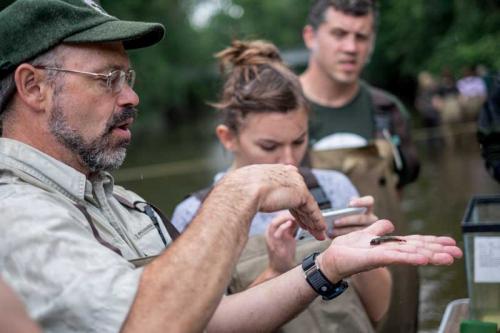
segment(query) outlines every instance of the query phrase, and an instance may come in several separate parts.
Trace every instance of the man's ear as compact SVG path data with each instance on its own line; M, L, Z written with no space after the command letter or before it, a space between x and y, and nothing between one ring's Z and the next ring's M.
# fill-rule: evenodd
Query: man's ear
M18 97L26 104L35 110L43 110L48 98L48 88L50 87L47 83L44 72L37 69L31 65L26 63L23 63L17 67L14 76Z
M221 124L219 124L216 128L216 134L219 140L226 150L231 151L229 152L234 152L237 146L237 137L235 133L225 125Z
M316 33L314 29L311 25L306 25L303 29L303 30L302 34L305 46L311 51L314 51L316 47L317 42L316 39Z

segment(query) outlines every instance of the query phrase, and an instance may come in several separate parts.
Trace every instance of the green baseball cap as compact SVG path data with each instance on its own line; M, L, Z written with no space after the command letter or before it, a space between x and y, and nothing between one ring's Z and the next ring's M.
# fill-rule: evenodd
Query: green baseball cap
M163 38L165 31L164 26L158 23L153 23L133 21L124 21L110 15L95 0L17 0L0 12L0 78L12 71L20 64L33 58L47 51L63 42L71 43L114 42L121 41L126 49L132 49L146 47L157 43Z

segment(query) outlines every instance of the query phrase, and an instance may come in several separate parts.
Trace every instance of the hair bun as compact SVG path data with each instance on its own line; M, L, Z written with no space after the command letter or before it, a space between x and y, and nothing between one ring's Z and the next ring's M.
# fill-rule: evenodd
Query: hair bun
M234 40L231 45L231 46L216 54L215 56L219 59L222 71L238 66L258 65L276 62L283 63L278 49L273 44L263 40L247 41Z

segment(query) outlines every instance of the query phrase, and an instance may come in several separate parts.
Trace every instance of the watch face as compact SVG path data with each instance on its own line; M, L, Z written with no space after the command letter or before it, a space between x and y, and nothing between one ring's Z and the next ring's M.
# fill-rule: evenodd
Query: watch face
M342 280L341 280L333 286L335 287L333 291L334 292L329 293L329 295L322 295L324 300L330 300L338 296L344 292L348 287L348 283L346 281Z

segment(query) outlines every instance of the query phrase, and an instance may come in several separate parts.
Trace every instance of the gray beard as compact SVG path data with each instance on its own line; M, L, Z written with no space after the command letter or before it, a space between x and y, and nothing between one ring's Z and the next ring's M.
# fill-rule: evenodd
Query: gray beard
M94 139L87 143L79 132L70 127L64 114L61 108L56 104L51 114L49 121L49 129L52 135L62 144L78 156L80 160L89 170L92 173L99 171L111 171L119 168L122 164L126 156L126 148L129 144L131 140L123 140L112 145L111 138L111 133L114 126L119 123L130 118L135 118L138 111L134 108L124 108L121 112L114 115L107 123L104 131Z

